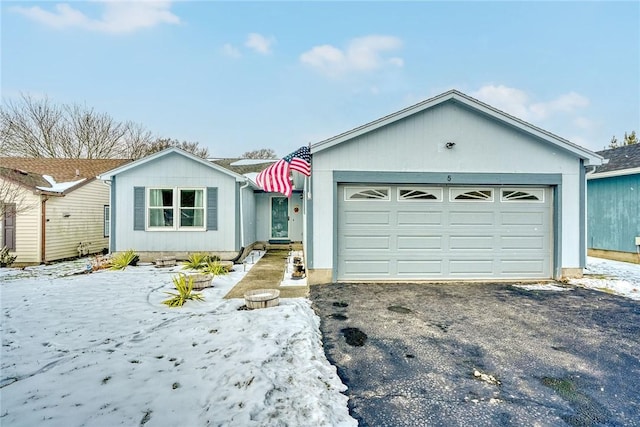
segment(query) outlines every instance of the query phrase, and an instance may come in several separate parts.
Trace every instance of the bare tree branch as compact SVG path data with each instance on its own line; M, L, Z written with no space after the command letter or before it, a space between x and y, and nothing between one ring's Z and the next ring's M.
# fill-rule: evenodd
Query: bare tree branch
M37 205L32 202L29 202L27 197L29 191L11 179L12 174L19 173L0 166L0 220L3 220L8 208L14 205L16 210L12 211L16 214L32 209Z
M200 146L198 142L191 142L183 141L181 142L177 140L168 138L159 138L152 142L149 146L146 155L148 155L171 147L175 147L179 148L203 158L207 158L209 156L209 152L208 148Z
M277 156L274 150L269 148L264 148L245 152L242 156L243 158L252 159L276 159Z
M141 125L130 122L118 122L109 115L80 104L67 104L60 106L52 104L47 98L39 99L23 94L18 101L5 101L0 110L0 155L10 156L68 158L138 158L145 154L153 139L151 133Z

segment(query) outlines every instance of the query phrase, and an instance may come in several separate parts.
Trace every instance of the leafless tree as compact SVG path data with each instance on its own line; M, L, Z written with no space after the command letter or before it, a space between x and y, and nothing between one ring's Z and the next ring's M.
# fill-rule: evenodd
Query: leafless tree
M153 143L155 139L151 132L142 125L138 123L128 122L126 124L127 131L124 137L124 143L122 149L122 154L118 157L129 159L138 159L149 154L149 148Z
M55 157L59 154L57 149L64 113L60 107L51 104L47 98L37 100L27 95L22 95L20 102L7 101L0 111L0 135L2 139L1 150L3 155L19 155L29 157Z
M35 204L29 202L27 197L28 191L12 179L11 175L18 172L0 166L0 221L4 219L6 213L10 210L14 215L28 210L35 207Z
M147 148L146 155L147 155L172 147L176 147L191 153L195 155L203 158L207 158L209 156L209 152L208 148L200 146L198 142L194 142L180 141L174 139L166 138L159 138L150 144Z
M245 152L242 156L243 158L252 159L276 159L277 156L274 150L269 148L264 148Z
M118 122L106 113L101 113L84 105L75 104L55 105L46 98L37 98L23 94L17 101L9 100L3 103L0 113L0 155L12 156L65 158L138 158L146 154L149 146L153 140L152 134L141 125L131 122Z

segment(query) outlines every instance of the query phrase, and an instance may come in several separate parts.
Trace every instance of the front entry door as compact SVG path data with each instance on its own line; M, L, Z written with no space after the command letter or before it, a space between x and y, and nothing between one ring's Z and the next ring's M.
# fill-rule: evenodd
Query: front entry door
M278 240L287 240L289 237L289 227L288 220L289 222L288 205L288 198L284 197L271 197L271 239Z

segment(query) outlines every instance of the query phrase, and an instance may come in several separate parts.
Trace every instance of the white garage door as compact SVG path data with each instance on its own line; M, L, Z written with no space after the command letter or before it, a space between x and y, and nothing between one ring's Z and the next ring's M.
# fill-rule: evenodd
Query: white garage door
M436 187L401 185L339 185L338 218L338 279L343 281L362 280L401 280L550 278L552 253L551 192L549 188L509 187Z

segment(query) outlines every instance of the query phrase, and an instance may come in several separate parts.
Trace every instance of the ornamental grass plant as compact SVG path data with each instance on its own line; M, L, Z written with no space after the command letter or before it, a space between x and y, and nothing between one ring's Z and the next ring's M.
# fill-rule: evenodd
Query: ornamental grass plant
M172 277L172 280L177 292L165 292L172 297L162 302L162 303L170 307L180 307L184 305L186 301L190 300L197 301L204 301L203 296L199 293L193 292L193 278L182 273Z

